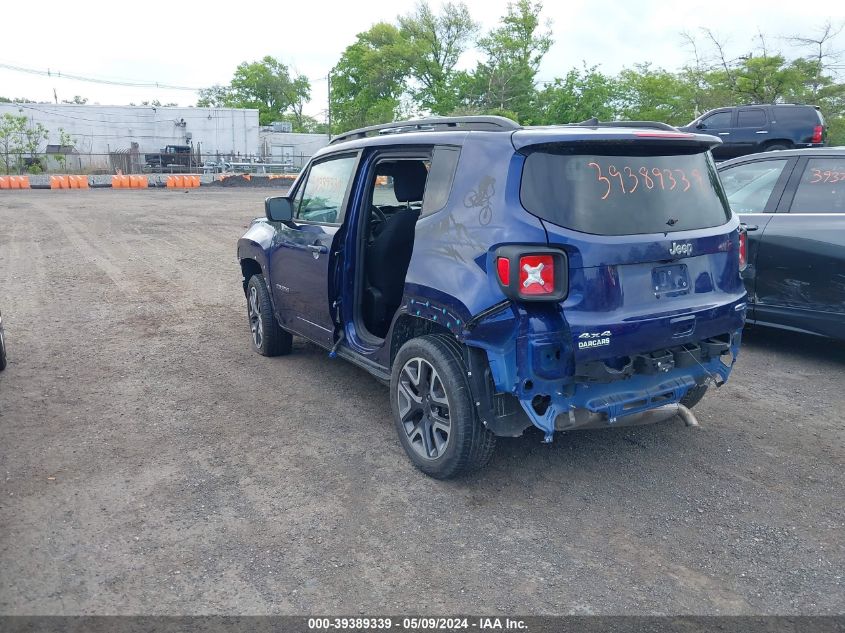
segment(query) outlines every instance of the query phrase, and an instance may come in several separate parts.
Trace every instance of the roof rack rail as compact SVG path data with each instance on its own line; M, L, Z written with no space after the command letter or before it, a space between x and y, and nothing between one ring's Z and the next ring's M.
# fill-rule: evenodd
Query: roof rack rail
M571 123L566 125L577 127L611 127L634 128L639 128L656 129L668 131L677 131L677 128L666 123L651 121L622 121L600 122L596 117L577 123Z
M432 131L438 127L442 127L463 130L474 130L505 131L522 129L519 124L508 118L497 116L461 116L459 117L436 117L416 120L402 121L365 127L349 131L331 138L330 144L356 139L360 139L372 135L396 134L417 131Z

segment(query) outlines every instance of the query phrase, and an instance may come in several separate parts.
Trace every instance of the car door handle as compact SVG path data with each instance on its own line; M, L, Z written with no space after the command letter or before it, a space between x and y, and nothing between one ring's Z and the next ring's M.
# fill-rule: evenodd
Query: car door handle
M328 248L326 246L318 244L314 244L310 245L307 245L307 248L313 252L319 254L324 254L328 252Z
M751 231L755 231L759 229L758 225L749 225L744 223L740 223L743 228L743 229L749 232Z
M770 133L766 130L760 130L755 132L757 134L767 134Z
M728 132L719 132L721 133L717 133L721 136L730 135L730 133Z

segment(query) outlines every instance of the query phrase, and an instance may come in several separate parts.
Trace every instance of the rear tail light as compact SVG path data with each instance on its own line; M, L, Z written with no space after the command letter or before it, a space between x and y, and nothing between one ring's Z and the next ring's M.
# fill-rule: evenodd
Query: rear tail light
M519 291L521 295L526 296L548 295L553 293L555 289L554 257L550 255L526 255L519 258Z
M821 143L823 134L823 126L818 125L813 128L813 135L811 141L813 143Z
M500 284L506 286L510 286L510 260L504 257L497 257L497 272Z
M568 259L563 251L541 247L535 247L518 245L501 246L496 252L496 273L500 287L506 296L513 300L524 301L563 300L568 292Z
M740 271L745 270L748 262L748 238L747 233L744 229L740 229L739 236L739 267Z

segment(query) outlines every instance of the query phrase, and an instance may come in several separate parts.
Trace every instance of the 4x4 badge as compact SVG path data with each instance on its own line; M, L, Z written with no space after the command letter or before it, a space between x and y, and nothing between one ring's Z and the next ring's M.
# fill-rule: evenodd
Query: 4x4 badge
M600 332L585 332L579 335L578 348L581 349L585 349L609 345L611 341L611 332L608 330Z
M688 256L692 255L693 247L691 243L681 243L673 242L669 250L669 254L674 256L677 255L683 255Z

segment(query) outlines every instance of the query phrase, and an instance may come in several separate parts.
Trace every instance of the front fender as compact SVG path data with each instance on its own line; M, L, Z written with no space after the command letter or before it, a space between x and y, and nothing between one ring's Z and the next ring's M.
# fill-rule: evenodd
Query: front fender
M255 260L261 267L266 279L267 275L267 254L269 250L276 232L274 227L262 217L254 220L244 235L238 240L237 247L237 254L238 260L251 259Z
M268 257L269 249L275 234L275 228L262 217L254 220L245 234L237 242L237 257L242 271L244 292L247 290L247 284L251 275L261 273L269 291L270 299L274 314L278 315L272 290Z

